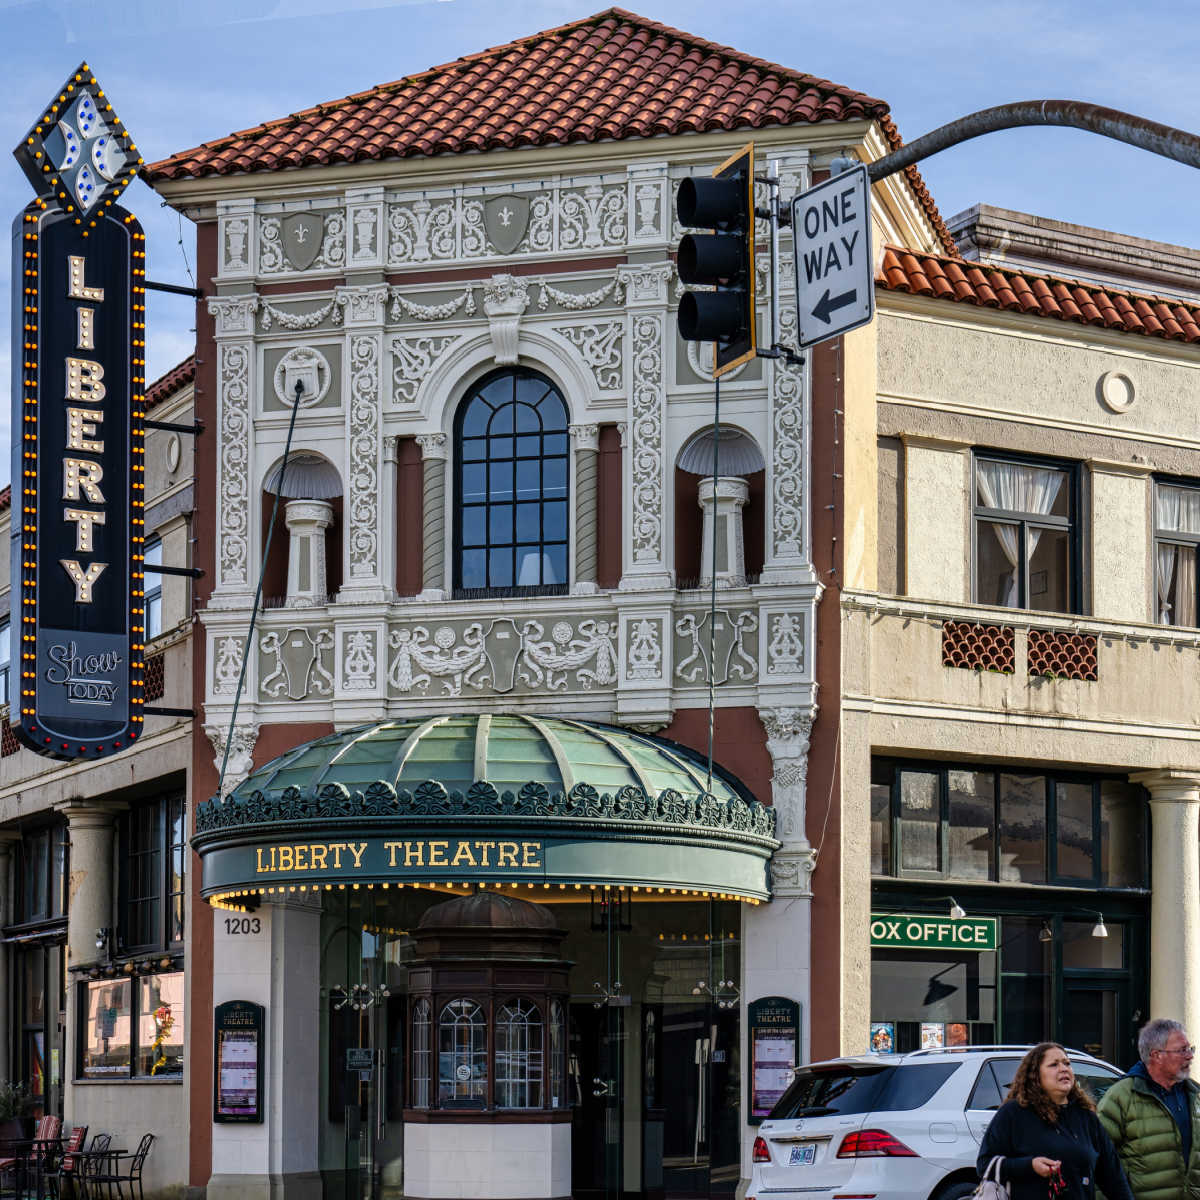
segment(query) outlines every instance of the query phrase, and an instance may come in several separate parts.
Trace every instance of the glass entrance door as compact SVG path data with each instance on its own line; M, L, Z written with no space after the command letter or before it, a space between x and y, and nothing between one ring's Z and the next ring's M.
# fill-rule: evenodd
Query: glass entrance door
M628 929L628 898L615 891L591 904L591 924L595 953L589 957L596 978L588 980L575 971L572 980L573 988L581 985L589 990L572 995L569 1071L573 1105L572 1138L573 1196L578 1200L619 1200L624 1186L624 1125L627 1025L632 1000L621 978L622 936Z

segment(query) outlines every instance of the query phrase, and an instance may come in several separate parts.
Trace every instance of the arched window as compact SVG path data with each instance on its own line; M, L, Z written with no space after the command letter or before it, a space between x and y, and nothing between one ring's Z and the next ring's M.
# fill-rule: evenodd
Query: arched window
M419 997L413 1007L412 1054L412 1105L417 1108L428 1108L430 1104L430 1082L431 1076L430 1045L431 1005L428 997Z
M519 997L510 1000L499 1009L496 1021L496 1047L495 1056L496 1090L495 1101L498 1108L542 1108L543 1053L543 1027L541 1015L536 1005L529 998Z
M568 411L561 394L548 379L530 370L520 368L491 373L476 384L460 407L455 426L456 476L454 589L457 596L503 591L511 594L566 593L568 582Z
M481 1108L486 1106L488 1077L487 1060L487 1019L483 1008L471 999L459 998L450 1001L442 1009L438 1024L438 1052L439 1104L443 1107Z

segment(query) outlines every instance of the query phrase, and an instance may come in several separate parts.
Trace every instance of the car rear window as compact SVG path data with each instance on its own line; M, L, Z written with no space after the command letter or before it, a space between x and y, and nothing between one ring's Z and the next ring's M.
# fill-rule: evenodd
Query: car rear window
M770 1119L789 1119L840 1114L862 1114L874 1111L905 1111L918 1108L927 1102L958 1067L958 1062L907 1066L843 1065L799 1069L791 1085L771 1111Z

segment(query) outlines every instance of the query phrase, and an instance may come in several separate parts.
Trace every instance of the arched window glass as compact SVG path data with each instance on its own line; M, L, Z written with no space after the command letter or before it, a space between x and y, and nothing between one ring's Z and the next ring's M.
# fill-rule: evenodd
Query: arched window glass
M486 1106L487 1088L487 1037L486 1014L479 1004L467 997L449 1001L440 1012L438 1034L438 1054L439 1104L445 1107L460 1107L477 1108Z
M540 1011L530 999L519 997L509 1001L499 1009L496 1022L496 1045L495 1058L497 1107L523 1109L542 1107L543 1066L543 1026Z
M564 1009L562 1003L556 999L550 1003L549 1037L549 1082L550 1108L566 1107L565 1087L566 1071L566 1034Z
M455 590L460 596L482 593L566 593L568 582L568 411L561 394L547 378L524 368L493 373L476 384L460 407L456 420Z
M413 1008L412 1045L412 1103L415 1108L428 1108L430 1100L430 1043L431 1005L428 997L417 998Z

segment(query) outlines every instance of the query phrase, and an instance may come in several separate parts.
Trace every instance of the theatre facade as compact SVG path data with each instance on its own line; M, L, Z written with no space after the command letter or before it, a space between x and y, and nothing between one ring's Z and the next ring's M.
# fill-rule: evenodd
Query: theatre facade
M883 102L614 10L173 156L146 169L163 198L197 223L204 303L198 320L197 395L212 434L197 447L197 553L202 567L194 682L205 731L194 756L189 1184L214 1196L414 1197L731 1196L748 1172L755 1125L795 1062L841 1049L840 1014L815 1002L809 967L814 938L839 938L840 873L813 867L839 858L840 821L804 794L816 697L813 619L824 582L811 567L808 478L810 370L754 359L723 378L717 424L707 348L677 339L674 192L683 176L708 173L753 136L761 168L777 167L786 195L804 188L847 148L878 158L898 139ZM876 187L877 238L933 249L949 238L914 172ZM765 329L768 262L758 262ZM260 610L246 642L264 555Z

